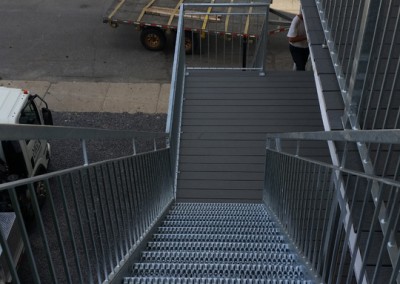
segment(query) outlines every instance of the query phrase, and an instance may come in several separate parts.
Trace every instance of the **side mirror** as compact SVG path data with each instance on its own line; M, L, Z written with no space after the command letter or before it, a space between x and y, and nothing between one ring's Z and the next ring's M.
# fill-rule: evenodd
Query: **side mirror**
M42 114L45 126L46 125L53 125L53 120L51 111L47 108L42 108Z

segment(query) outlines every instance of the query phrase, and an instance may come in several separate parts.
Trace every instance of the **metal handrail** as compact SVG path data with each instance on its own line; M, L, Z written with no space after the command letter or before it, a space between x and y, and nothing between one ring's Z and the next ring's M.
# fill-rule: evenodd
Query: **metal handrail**
M132 257L143 240L174 201L169 148L147 153L110 160L64 170L0 185L2 195L7 189L16 217L15 228L20 234L25 252L27 263L17 271L10 248L1 229L0 232L0 243L8 265L3 267L7 273L12 274L12 283L20 283L28 280L35 283L55 283L62 281L73 283L112 283L112 281L121 281L119 274L130 269ZM46 188L48 194L45 207L40 208L36 189L39 184ZM25 195L27 190L31 198L30 206L20 201L20 197ZM27 233L33 217L37 233ZM33 211L27 214L29 207Z
M50 126L48 125L20 125L0 124L0 141L11 140L36 139L52 140L57 139L75 139L80 140L82 151L84 165L89 165L89 160L87 152L87 140L111 140L126 139L132 141L132 151L135 156L137 151L136 148L137 138L141 138L149 140L153 140L155 150L157 144L155 139L168 139L168 133L150 132L142 132L126 130L114 130L93 128L81 127Z
M0 140L9 140L32 139L113 139L131 139L136 137L140 137L150 139L167 137L167 133L147 132L143 132L124 130L115 130L92 128L82 127L78 127L31 125L20 125L0 124Z
M400 143L400 130L396 129L391 130L355 130L333 131L305 132L279 133L267 134L266 137L270 139L306 140L333 141L361 142L376 143L382 143L395 144Z
M192 37L192 48L191 52L192 56L187 57L187 69L226 70L238 70L259 71L261 76L265 74L264 66L266 54L266 46L268 31L268 18L270 1L256 3L184 3L181 7L183 20L177 29L183 29L185 21L191 20L191 16L204 16L205 19L202 27L195 31L186 31L186 36ZM224 17L225 20L215 21L206 27L206 23L209 16ZM249 11L237 12L231 12L235 8L244 8L248 7ZM208 10L203 12L187 10L191 8L208 8ZM228 12L213 11L214 8L228 8ZM196 52L195 47L195 41L198 46L199 55L193 56ZM251 33L249 27L254 27ZM265 7L264 11L259 9ZM256 42L254 46L250 43ZM182 37L185 33L181 33Z
M351 144L366 143L370 145L382 144L391 149L400 145L400 130L350 130L345 131L276 133L267 135L267 155L265 185L266 195L265 202L269 204L286 226L289 234L293 236L301 251L309 258L309 262L314 270L321 275L324 281L342 283L343 271L345 267L344 263L347 252L351 257L351 264L346 281L351 281L354 274L355 280L361 283L368 283L372 277L372 283L383 281L379 273L383 255L387 253L390 258L393 272L390 276L391 282L395 280L399 281L399 266L400 251L394 233L397 229L400 213L395 207L400 189L400 183L397 179L400 161L399 157L394 157L394 162L397 166L393 177L383 175L379 176L346 168ZM293 221L291 214L299 215L294 206L298 206L317 198L314 189L303 188L304 183L308 187L319 186L322 178L324 184L331 184L324 190L331 193L329 199L331 203L326 203L334 209L325 217L330 220L322 226L329 228L324 235L311 237L318 240L321 244L319 256L315 259L315 250L319 249L313 246L308 238L314 232L302 230L298 223ZM327 141L341 142L343 146L340 164L329 164L299 156L299 141L306 145L308 141ZM361 222L354 214L366 208L367 204L373 207L373 218ZM382 234L382 244L378 255L371 255L371 242L376 234ZM295 155L282 148L282 140L298 141ZM370 224L367 247L360 244L361 227ZM295 203L287 204L279 199L289 196L291 191L300 192L304 190L308 192L292 197ZM350 196L350 192L358 192L363 195L364 201L361 205L354 202L359 196ZM366 271L366 262L367 256L369 265L375 261L376 266L373 273ZM301 208L303 216L311 213L308 208ZM337 226L336 238L332 239L334 226ZM279 197L272 197L269 191L275 192ZM334 259L340 255L341 259L336 264ZM322 177L320 173L316 176L316 172L329 173ZM387 166L388 160L374 162L382 162ZM376 232L379 223L381 233ZM293 143L285 145L293 148ZM332 210L326 206L325 211ZM363 159L362 163L370 162ZM279 168L278 173L273 169ZM371 149L377 148L371 145ZM340 269L340 275L336 274ZM333 273L332 269L338 270ZM285 215L290 212L289 216Z
M186 57L183 38L184 30L183 32L184 8L182 7L179 13L178 27L177 32L175 50L173 65L169 101L169 106L166 125L166 131L169 135L169 145L171 152L171 165L172 173L174 176L174 190L176 191L179 154L182 112L183 96L186 72L185 55Z

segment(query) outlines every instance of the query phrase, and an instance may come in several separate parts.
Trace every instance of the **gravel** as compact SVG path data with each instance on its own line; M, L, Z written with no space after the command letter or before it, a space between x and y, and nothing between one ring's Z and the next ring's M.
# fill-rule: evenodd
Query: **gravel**
M151 114L137 113L133 114L125 113L88 113L66 112L53 112L53 117L54 125L61 126L86 127L117 130L127 130L147 132L165 132L166 114ZM80 142L76 140L55 140L50 142L51 144L52 158L49 170L54 171L80 165L83 163L83 156ZM87 141L89 163L128 155L131 155L133 151L132 141L120 140L110 140L100 141ZM136 139L136 147L138 152L148 151L154 149L154 141L145 141L141 139ZM164 148L166 142L158 140L156 146Z

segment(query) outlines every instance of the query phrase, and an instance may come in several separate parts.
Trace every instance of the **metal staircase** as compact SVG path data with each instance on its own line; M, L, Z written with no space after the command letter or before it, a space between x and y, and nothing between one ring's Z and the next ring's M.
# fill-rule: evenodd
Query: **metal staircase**
M305 268L297 259L297 255L291 250L289 245L263 204L235 203L176 203L158 229L142 254L140 261L133 265L133 276L125 278L124 284L149 283L308 283L313 283Z

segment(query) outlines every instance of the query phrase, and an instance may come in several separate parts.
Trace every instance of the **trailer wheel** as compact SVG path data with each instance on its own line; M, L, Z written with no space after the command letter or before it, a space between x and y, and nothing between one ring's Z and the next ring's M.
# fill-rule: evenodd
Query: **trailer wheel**
M141 35L140 37L142 45L147 49L153 51L159 51L164 49L166 44L166 37L164 33L161 29L155 28L146 28L141 31Z
M185 35L185 50L186 54L190 55L191 54L196 54L200 53L199 50L199 37L198 33L190 32L186 32Z

